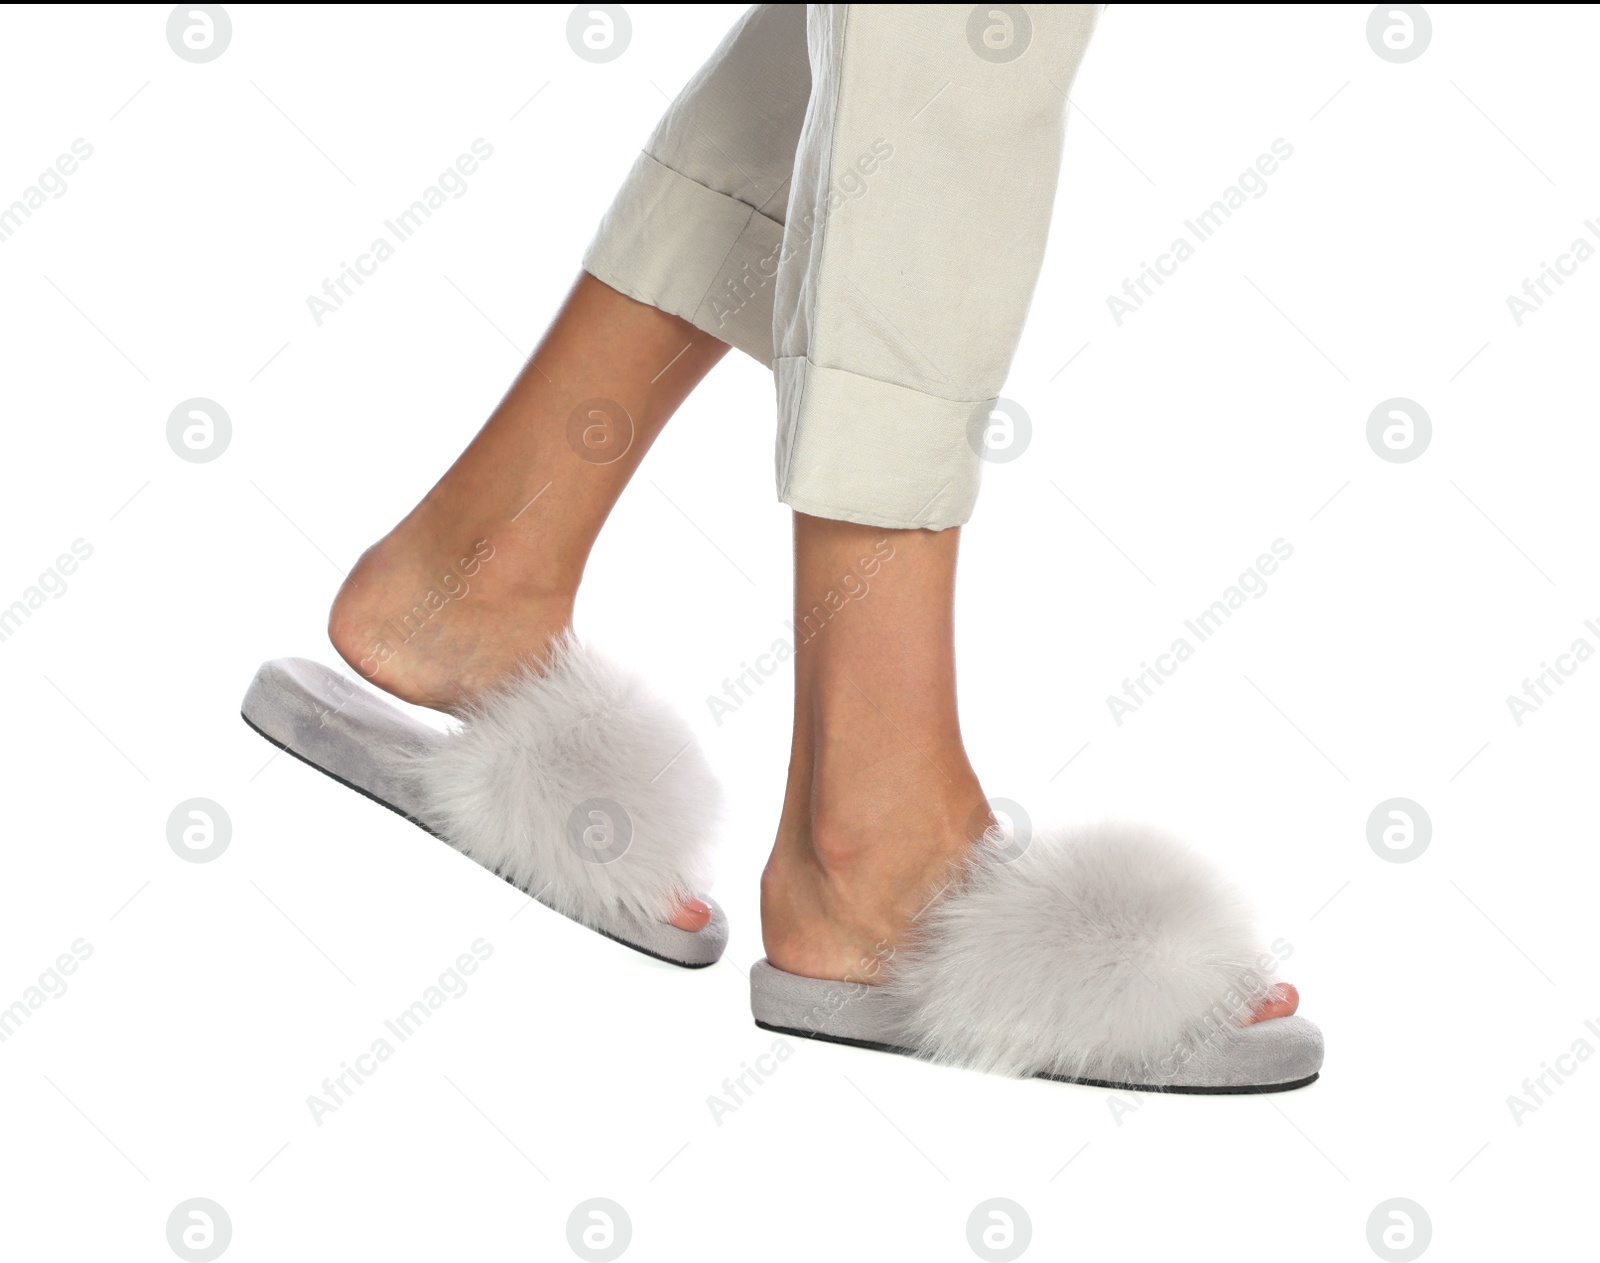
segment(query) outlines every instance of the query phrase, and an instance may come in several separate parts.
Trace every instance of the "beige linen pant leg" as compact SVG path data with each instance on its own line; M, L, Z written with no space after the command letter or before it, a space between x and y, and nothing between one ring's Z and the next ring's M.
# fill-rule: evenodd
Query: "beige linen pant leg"
M1040 269L1059 171L1067 94L1102 5L807 5L762 5L749 11L666 113L608 212L583 264L598 280L683 318L773 367L778 397L777 478L780 500L807 514L893 528L948 528L969 519L979 486L981 435L1010 366Z
M668 108L610 206L583 260L583 269L620 292L676 315L770 366L773 359L773 283L780 256L796 149L810 94L811 79L806 47L806 6L768 4L751 7Z

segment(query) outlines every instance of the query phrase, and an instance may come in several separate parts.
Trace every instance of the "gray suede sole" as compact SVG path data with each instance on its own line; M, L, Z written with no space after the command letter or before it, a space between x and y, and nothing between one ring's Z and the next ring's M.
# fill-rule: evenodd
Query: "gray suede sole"
M1200 1045L1187 1060L1170 1072L1140 1081L1094 1075L1092 1067L1082 1076L1041 1074L1036 1077L1113 1089L1198 1094L1243 1094L1281 1092L1305 1086L1317 1078L1323 1061L1323 1038L1317 1025L1295 1016L1264 1021L1220 1035ZM912 1056L920 1055L885 1002L882 991L870 984L812 979L780 971L762 959L750 967L751 1008L758 1026L785 1034Z
M440 739L439 732L412 718L374 692L319 663L298 657L267 661L259 668L244 698L241 713L247 724L271 743L350 788L392 810L446 843L451 841L422 822L423 811L418 780L408 769L406 756ZM707 895L700 895L711 907L711 920L703 930L692 933L664 923L646 922L621 909L588 928L656 959L690 968L706 967L721 958L729 931L723 909ZM535 891L519 887L540 903Z

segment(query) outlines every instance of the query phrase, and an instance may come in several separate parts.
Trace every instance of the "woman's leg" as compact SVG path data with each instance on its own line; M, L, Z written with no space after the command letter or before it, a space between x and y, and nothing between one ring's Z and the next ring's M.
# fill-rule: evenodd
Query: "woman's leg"
M810 89L803 5L758 5L746 13L669 108L620 189L583 261L585 269L529 364L462 456L409 515L361 558L334 600L329 634L341 655L375 685L414 703L456 712L526 660L538 660L570 623L576 592L597 533L650 445L689 392L733 345L769 365L772 358L773 262L781 233L796 143ZM699 930L710 912L697 900L672 919L681 929Z
M416 704L453 712L511 673L520 661L541 658L550 642L570 625L573 604L590 550L615 502L660 431L686 396L730 348L687 322L625 296L583 273L529 363L478 435L415 509L357 562L334 601L329 634L341 656L376 686Z
M361 559L334 603L329 629L339 652L371 682L410 701L445 710L459 709L527 657L537 658L570 621L573 599L594 540L626 483L669 417L731 345L771 364L774 271L797 141L810 93L804 5L757 5L745 13L665 113L617 194L583 260L584 271L524 372L469 447L412 513Z
M810 90L804 6L759 4L745 14L667 110L614 200L584 258L584 271L526 369L469 447L413 512L360 560L333 604L329 630L339 652L371 682L409 701L445 710L457 710L528 657L537 658L570 621L573 599L597 533L651 443L689 392L732 345L769 364L772 358L773 269L783 224L795 149Z
M953 605L958 531L888 530L795 513L795 709L790 768L778 837L762 881L763 936L768 960L787 972L821 978L871 977L869 963L882 956L929 898L949 863L961 856L987 820L985 797L963 747L956 705Z
M1043 256L1061 154L1066 93L1098 16L1099 5L1028 6L1024 30L1002 14L993 33L964 6L811 5L807 20L814 91L799 140L775 294L774 345L779 404L778 491L795 512L797 629L864 560L888 554L862 595L797 646L795 722L789 779L778 838L763 880L763 920L768 958L784 971L828 979L858 975L903 934L946 872L988 823L984 796L962 746L955 691L953 609L959 529L976 501L982 458L972 441L973 417L986 418L1009 369Z
M415 704L456 711L525 662L542 658L551 642L570 626L575 597L592 544L621 491L668 418L729 347L679 319L623 296L585 273L579 280L532 359L477 436L415 510L360 558L337 595L330 614L329 637L342 657L377 686ZM696 933L712 915L703 900L691 899L669 921L679 928Z
M977 498L982 433L1015 351L1044 252L1060 159L1065 99L1101 6L1027 6L1028 25L981 7L812 5L809 14L814 93L800 140L776 292L775 345L779 400L779 496L795 510L797 635L795 724L784 810L761 890L765 947L774 966L810 977L872 979L991 818L961 741L955 684L953 605L959 530ZM1292 991L1256 1011L1261 1018L1294 1011Z

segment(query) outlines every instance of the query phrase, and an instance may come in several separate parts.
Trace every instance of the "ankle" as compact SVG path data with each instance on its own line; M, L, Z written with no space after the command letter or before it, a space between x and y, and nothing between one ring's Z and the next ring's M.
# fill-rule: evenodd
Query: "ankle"
M817 867L832 880L848 883L864 874L879 873L886 867L920 868L924 858L963 847L983 830L973 823L986 812L982 790L974 776L958 786L923 787L913 794L896 795L855 811L820 805L812 811L805 834Z
M956 730L941 734L918 731L914 738L899 732L892 744L863 743L856 732L818 735L812 753L809 783L802 798L811 846L825 869L847 869L869 859L881 849L920 849L923 836L931 846L954 834L969 835L973 815L983 807L984 794Z
M437 582L457 589L481 584L512 605L572 604L581 583L588 551L576 552L549 538L535 538L519 524L504 516L457 512L429 497L369 552L393 557L411 564L427 561L439 572Z
M987 822L987 804L978 779L959 744L939 751L937 765L914 750L910 759L870 758L857 751L848 756L818 749L804 777L790 784L781 816L775 853L790 868L800 856L825 879L846 885L881 874L889 867L920 868L924 857L960 847L981 833Z
M982 790L968 768L959 788L940 780L940 788L926 786L909 798L896 793L875 797L870 779L858 779L864 805L853 812L829 797L792 791L785 805L774 848L761 878L762 930L767 958L780 969L810 977L873 980L908 926L943 884L971 842L970 818L983 808Z

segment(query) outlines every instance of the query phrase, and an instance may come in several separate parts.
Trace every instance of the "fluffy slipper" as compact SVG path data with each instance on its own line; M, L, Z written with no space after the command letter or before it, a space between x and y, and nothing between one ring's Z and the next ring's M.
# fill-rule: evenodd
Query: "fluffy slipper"
M414 719L382 697L317 662L292 657L263 663L244 698L242 718L267 740L333 778L390 808L554 910L650 956L687 967L705 966L720 958L728 936L725 914L703 892L710 883L710 828L720 812L721 790L686 722L639 681L569 635L552 652L542 673L527 669L482 698L455 730L444 734ZM699 932L681 931L664 920L691 895L710 903L712 920Z
M1245 906L1205 860L1183 843L1142 826L1104 826L1039 834L1020 855L993 833L980 840L958 876L929 909L873 982L816 980L786 973L761 960L750 971L752 1006L758 1025L785 1033L890 1051L997 1073L1119 1088L1187 1093L1261 1093L1301 1088L1317 1078L1324 1054L1321 1031L1299 1015L1239 1024L1271 989L1272 956L1257 942Z

